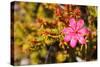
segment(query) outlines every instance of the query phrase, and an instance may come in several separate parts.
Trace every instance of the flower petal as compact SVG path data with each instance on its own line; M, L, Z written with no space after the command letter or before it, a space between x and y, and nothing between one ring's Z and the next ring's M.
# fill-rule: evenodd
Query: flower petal
M64 41L67 42L71 40L71 35L67 35L64 37Z
M82 29L78 30L78 33L82 35L83 36L89 33L89 30L88 29L84 27L85 28L80 28Z
M73 49L75 47L77 43L77 39L76 38L72 38L70 42L70 45Z
M75 30L76 28L76 24L77 24L74 18L71 18L69 22L69 26L73 29Z
M70 32L73 32L72 28L68 27L69 28L64 28L62 31L62 33L66 34L70 34Z
M86 44L86 41L84 37L80 35L78 35L78 38L77 38L79 42L79 43L84 44Z
M76 29L78 30L82 28L84 24L84 20L83 19L79 19L79 21L77 23L77 28Z

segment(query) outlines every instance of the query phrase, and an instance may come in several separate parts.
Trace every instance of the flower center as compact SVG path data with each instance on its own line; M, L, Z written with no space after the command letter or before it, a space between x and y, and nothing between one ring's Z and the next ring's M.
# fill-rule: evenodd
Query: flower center
M78 32L76 29L75 31L76 35Z

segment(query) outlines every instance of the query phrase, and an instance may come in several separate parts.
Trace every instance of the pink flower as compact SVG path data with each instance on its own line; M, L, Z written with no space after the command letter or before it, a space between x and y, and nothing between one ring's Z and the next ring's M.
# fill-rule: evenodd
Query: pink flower
M86 44L86 39L84 37L87 33L88 35L88 30L85 26L84 28L84 20L80 19L76 22L74 18L71 18L69 22L69 27L63 29L63 31L62 31L65 36L64 39L65 42L69 42L70 40L70 45L73 49L76 45L78 41L80 44Z

